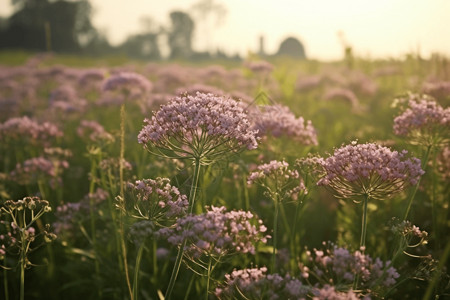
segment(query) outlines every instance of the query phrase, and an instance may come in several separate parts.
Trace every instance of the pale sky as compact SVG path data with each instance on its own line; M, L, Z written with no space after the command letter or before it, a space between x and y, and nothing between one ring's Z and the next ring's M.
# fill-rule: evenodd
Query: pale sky
M422 56L427 57L434 52L443 53L450 57L450 0L213 0L226 7L227 11L221 24L216 26L215 19L211 18L209 27L205 27L205 23L194 17L196 24L194 43L195 50L205 50L208 44L212 50L219 48L228 54L240 53L244 58L249 51L257 51L261 34L265 37L265 51L270 54L276 52L282 40L292 35L304 43L307 57L325 60L341 59L343 51L337 32L343 32L348 44L352 46L355 54L365 57L378 58L397 57L419 49ZM123 41L128 34L140 32L142 26L140 21L142 16L151 16L158 24L170 26L169 12L175 10L186 11L193 17L192 5L201 0L90 0L94 10L93 22L96 27L107 34L111 43L117 44ZM0 0L0 15L4 16L11 12L10 0ZM210 36L208 43L206 36Z

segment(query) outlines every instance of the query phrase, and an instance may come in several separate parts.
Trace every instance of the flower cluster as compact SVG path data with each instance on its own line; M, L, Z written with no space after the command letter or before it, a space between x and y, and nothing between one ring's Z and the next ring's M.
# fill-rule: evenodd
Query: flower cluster
M396 234L400 235L405 239L407 247L412 248L417 247L421 245L427 244L428 240L428 234L426 231L420 230L420 228L414 225L408 220L401 221L403 222L395 224L391 227L392 232Z
M280 105L272 105L270 106L264 106L259 110L251 115L254 130L258 130L258 136L264 136L271 135L275 137L286 136L305 145L316 145L318 144L316 131L310 120L306 121L306 125L303 117L296 118L295 116L288 107Z
M273 71L274 67L273 65L266 61L250 61L245 63L245 66L253 72L256 73L269 73Z
M449 181L450 179L450 146L445 146L447 147L443 147L442 151L438 154L437 161L437 166L438 170L443 178L445 180Z
M401 136L405 136L411 138L412 142L428 145L435 145L444 143L449 140L450 128L450 108L443 108L431 98L425 95L410 94L408 103L409 107L400 115L394 119L394 134Z
M133 196L132 198L133 208L137 215L132 215L137 218L150 220L156 223L162 222L163 220L172 219L183 216L186 214L189 202L186 196L180 193L178 189L170 184L170 179L157 177L156 179L145 179L136 181L134 184L128 182L128 189Z
M299 280L288 275L282 276L278 274L266 274L268 268L264 267L259 268L255 268L239 270L235 270L230 274L225 275L225 282L215 289L215 296L221 299L237 299L241 298L246 299L306 299L310 288L299 281Z
M87 139L88 139L93 142L103 143L108 143L113 141L114 137L104 129L104 127L97 122L96 121L82 120L81 121L79 126L77 129L77 134L81 137Z
M132 92L137 91L142 94L149 92L152 88L152 83L148 79L141 75L136 73L128 72L120 72L120 73L113 75L105 80L102 87L102 91L106 92L107 91L123 91Z
M307 190L302 179L297 170L290 170L288 162L272 160L270 163L257 166L258 171L251 173L248 177L247 182L249 185L257 183L268 189L270 194L276 193L281 194L281 200L287 198L296 198L300 192L307 194Z
M352 253L347 249L333 245L331 248L324 251L315 249L312 251L306 251L307 259L313 266L309 268L301 265L304 270L303 276L312 279L311 276L320 282L325 282L337 286L342 286L354 284L355 276L359 278L360 282L360 288L368 290L374 290L380 288L387 288L394 285L399 275L396 269L392 267L390 261L384 262L378 258L374 259L358 250Z
M199 215L188 215L177 220L174 228L163 228L158 231L159 236L167 238L168 242L174 245L181 245L184 239L188 240L185 250L185 255L194 258L199 258L202 254L212 257L218 257L238 252L255 254L255 244L259 242L266 243L269 236L264 234L267 230L260 219L250 212L241 211L231 211L227 212L225 207L216 207L212 206L207 212Z
M330 88L325 91L323 98L326 100L342 100L346 101L350 103L353 109L359 107L359 101L357 97L352 90L345 88Z
M167 104L162 106L151 118L143 120L146 124L138 135L138 141L148 149L153 147L161 151L169 152L168 156L184 158L195 158L205 163L216 158L245 148L254 150L257 146L256 132L250 128L250 124L245 113L239 103L231 99L209 94L198 93L194 96L190 95L177 97Z
M43 179L44 178L50 180L50 186L54 188L55 187L62 182L61 176L64 169L66 169L70 166L66 160L48 159L42 156L26 159L22 164L18 163L13 171L10 172L10 180L15 181L20 184L25 185L31 184Z
M72 202L66 203L57 207L55 215L56 216L56 220L53 224L56 234L66 240L72 239L79 232L78 227L78 223L82 222L89 215L92 204L94 210L99 211L99 205L105 201L109 196L108 192L100 188L97 188L94 193L87 194L84 198L77 202Z
M333 155L325 159L321 158L311 158L322 168L323 174L317 184L331 188L336 194L336 196L343 198L350 198L365 195L375 199L384 199L404 189L409 185L415 185L424 173L422 169L420 160L416 158L406 158L407 151L403 150L402 152L392 151L388 148L373 143L359 144L352 142L352 143L335 150Z
M50 138L61 137L63 134L56 125L48 122L38 123L25 116L20 118L12 118L8 120L4 123L0 125L0 139L3 140L10 139L14 140L21 139L25 137L29 139L31 143L38 143L48 145Z
M130 227L129 234L130 238L136 246L137 245L141 245L148 237L152 237L155 231L155 225L152 221L148 220L143 220L136 222Z

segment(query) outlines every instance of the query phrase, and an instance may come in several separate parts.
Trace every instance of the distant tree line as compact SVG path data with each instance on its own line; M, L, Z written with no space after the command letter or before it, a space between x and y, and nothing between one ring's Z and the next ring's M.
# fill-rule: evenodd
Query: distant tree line
M180 11L174 11L169 14L171 24L167 27L155 25L150 16L142 20L144 27L141 32L129 36L121 45L112 46L104 34L100 33L93 25L91 20L92 14L92 6L88 0L11 0L15 11L9 18L0 20L0 49L23 49L33 51L51 51L59 53L89 54L93 55L108 54L124 54L133 58L149 60L158 60L163 58L162 48L167 49L165 55L172 59L205 59L216 58L241 60L238 55L230 57L219 50L215 53L194 51L192 43L195 26L194 21L188 13ZM303 46L294 40L287 40L287 44L279 52L289 53L289 45L298 55L305 57ZM204 14L209 13L214 8L220 8L217 12L223 12L224 8L219 5L215 7L212 0L200 0L198 4Z

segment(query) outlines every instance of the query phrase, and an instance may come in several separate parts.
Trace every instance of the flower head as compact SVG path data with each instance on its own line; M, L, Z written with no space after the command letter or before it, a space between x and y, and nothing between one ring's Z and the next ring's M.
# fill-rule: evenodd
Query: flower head
M154 148L171 157L184 158L194 158L206 163L232 152L236 152L244 148L255 149L257 145L256 131L252 130L246 114L239 103L229 98L208 94L198 93L194 96L190 95L176 97L170 102L159 109L152 118L143 120L146 124L138 136L138 140L146 149Z
M408 100L409 107L405 109L403 113L394 119L394 132L396 135L403 136L410 138L412 142L425 145L436 145L443 144L449 141L450 137L450 108L443 108L430 97L425 95L410 94Z
M288 162L272 160L270 163L257 166L258 171L253 172L248 176L247 183L250 185L254 183L258 183L268 189L269 194L273 199L275 193L282 197L281 199L297 197L300 192L307 194L307 191L302 178L299 175L298 170L290 170Z
M170 184L170 180L167 178L158 178L154 179L147 179L139 180L134 183L128 183L128 189L133 196L132 199L134 211L137 213L136 217L142 219L147 219L157 223L183 216L186 214L188 206L188 200L186 196L180 193L178 189Z
M197 258L203 255L218 257L238 252L241 253L255 253L255 244L259 242L265 243L268 237L265 233L267 229L259 219L250 212L241 211L231 211L227 212L225 207L216 207L212 206L207 212L199 215L188 215L178 220L173 228L165 228L158 230L161 237L167 238L168 242L174 245L180 245L186 237L189 241L186 246L185 253L190 257Z
M409 185L415 185L424 173L421 167L421 163L419 159L406 157L406 149L401 152L393 151L388 148L372 143L362 144L353 143L335 150L333 155L325 159L321 158L313 158L323 172L317 184L331 188L338 197L345 198L366 195L372 198L381 200L401 191Z
M262 137L263 136L271 135L275 137L286 136L305 145L316 145L318 144L316 131L312 124L309 120L305 122L303 117L296 118L289 108L281 105L270 105L262 107L256 112L251 115L251 117L253 124L253 129L258 130L258 135Z

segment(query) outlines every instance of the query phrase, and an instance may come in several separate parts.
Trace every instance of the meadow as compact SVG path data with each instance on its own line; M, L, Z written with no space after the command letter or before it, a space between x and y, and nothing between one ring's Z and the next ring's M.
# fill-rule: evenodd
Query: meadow
M251 55L243 62L192 63L183 61L158 63L126 60L120 57L93 59L58 55L3 52L0 56L0 289L1 299L368 299L444 299L450 296L449 256L450 252L449 217L450 143L450 64L447 58L437 55L425 60L413 54L396 59L376 60L354 58L337 62L301 61L284 58L266 59Z

